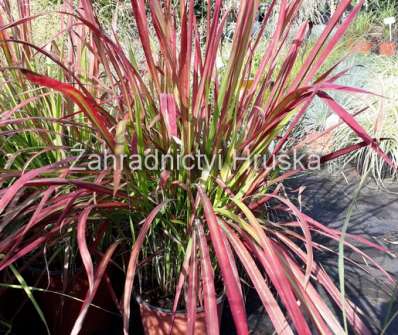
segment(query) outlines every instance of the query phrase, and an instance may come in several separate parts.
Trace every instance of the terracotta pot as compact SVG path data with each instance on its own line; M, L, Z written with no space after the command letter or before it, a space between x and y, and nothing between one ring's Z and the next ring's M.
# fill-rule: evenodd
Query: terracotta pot
M36 326L35 319L37 314L23 290L3 287L0 287L0 334L6 334L8 330L13 334L22 334L27 333L23 326L27 324ZM8 269L6 269L0 273L0 282L7 284L14 284L18 285L18 282L15 282L13 273L8 273ZM36 328L36 329L40 329L40 322ZM7 323L11 328L6 327Z
M352 51L355 53L368 55L371 53L372 49L372 45L369 41L365 40L359 40L361 41L354 42L354 43L352 47Z
M396 44L393 42L384 42L380 44L379 49L379 54L384 56L388 56L391 57L396 55Z
M145 302L139 297L136 298L139 305L144 332L147 335L169 335L172 323L172 314L170 310L165 309L153 306ZM179 311L175 316L173 329L171 333L173 335L185 335L187 332L187 325L188 325L186 313ZM206 335L206 331L205 312L202 310L198 310L195 326L195 335ZM220 321L221 319L224 297L224 296L218 299L218 315Z
M58 294L47 292L41 292L38 295L38 301L45 315L50 328L53 334L62 335L69 335L76 320L81 308L81 302L67 297L64 298ZM84 335L105 334L111 331L113 325L119 318L115 315L94 307L90 307L83 324L80 334ZM83 300L88 290L88 283L85 274L82 272L77 274L71 279L71 283L66 292L69 295ZM104 281L103 280L92 303L106 310L115 312L115 305ZM62 280L60 275L53 275L50 278L50 283L49 290L58 292L62 292Z

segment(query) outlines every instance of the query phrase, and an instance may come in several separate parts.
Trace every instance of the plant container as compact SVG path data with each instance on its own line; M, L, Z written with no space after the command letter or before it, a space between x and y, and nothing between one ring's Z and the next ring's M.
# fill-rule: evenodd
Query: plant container
M177 311L175 315L174 324L171 334L170 331L172 324L173 315L171 310L158 307L156 307L144 301L141 297L137 297L136 299L139 305L140 309L142 323L145 335L183 335L187 334L188 325L187 314L183 311ZM206 328L205 313L203 309L199 309L197 313L194 331L194 335L207 335ZM217 300L218 312L218 317L221 321L224 297L224 295Z
M384 42L380 44L379 49L379 54L385 56L392 57L396 55L396 43L394 42Z
M65 293L70 296L81 300L76 300L68 297L64 297L59 294L51 292L64 292L62 277L61 273L50 272L50 282L47 288L47 279L39 285L46 288L49 292L44 291L37 293L37 299L39 304L43 311L52 334L63 335L69 335L79 314L82 304L88 289L88 283L84 273L82 272L77 273L71 278ZM101 308L90 307L84 322L80 334L84 335L107 334L120 318L110 312L115 312L114 304L104 279L98 289L93 304Z
M0 334L25 334L29 329L24 325L29 325L31 330L33 328L45 331L44 327L41 328L42 324L37 319L37 313L28 298L25 292L21 289L4 287L0 287ZM12 274L6 269L0 273L0 280L2 284L19 285Z
M354 44L352 48L352 51L355 53L368 55L370 54L372 50L372 43L366 40L361 40L357 42L354 42Z

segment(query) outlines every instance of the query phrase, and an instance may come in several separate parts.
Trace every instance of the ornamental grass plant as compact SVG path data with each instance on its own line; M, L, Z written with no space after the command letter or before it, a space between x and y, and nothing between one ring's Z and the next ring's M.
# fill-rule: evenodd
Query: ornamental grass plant
M156 298L165 298L173 312L184 305L188 318L188 333L192 335L198 307L204 307L208 335L220 334L220 326L217 314L217 295L223 291L230 307L237 334L249 334L241 277L245 277L255 289L277 334L342 334L349 329L358 334L370 334L360 310L346 297L315 257L317 252L328 252L327 246L317 242L316 235L339 241L342 235L305 214L282 190L288 178L309 168L308 161L299 167L280 167L278 155L291 155L302 139L293 137L295 128L316 97L353 130L359 142L318 158L321 164L367 146L394 168L394 164L381 150L378 141L371 137L348 111L331 97L330 92L367 93L360 89L335 83L345 73L334 70L319 71L361 9L363 0L339 23L352 0L341 0L317 42L311 47L298 71L292 71L305 44L309 25L305 21L295 33L295 38L289 38L303 1L272 1L257 33L253 35L253 25L257 15L258 1L248 0L240 2L230 55L226 67L216 68L216 62L229 12L223 10L223 1L208 1L205 36L200 36L194 9L195 1L132 0L132 17L140 40L122 44L117 32L101 27L90 0L67 1L57 14L62 27L43 46L32 43L32 22L49 13L33 16L28 12L30 0L19 1L18 15L12 15L9 0L1 3L0 24L1 67L0 162L1 166L0 181L0 272L24 264L35 255L63 248L66 239L82 265L89 287L71 334L78 334L84 327L84 319L102 281L113 267L124 270L124 291L115 299L123 319L124 334L128 335L133 293L144 295L155 288L158 292ZM358 243L387 253L384 248L358 236L347 234L344 240L345 247L354 250L385 274L392 284L394 279L358 248ZM253 59L278 2L278 21L257 68L253 68ZM137 162L149 157L171 157L165 167L154 169L137 167ZM343 313L348 322L342 322L320 291L319 286ZM271 220L267 214L272 210L280 213L280 220ZM112 165L104 166L105 154L112 155ZM256 164L260 156L263 164Z

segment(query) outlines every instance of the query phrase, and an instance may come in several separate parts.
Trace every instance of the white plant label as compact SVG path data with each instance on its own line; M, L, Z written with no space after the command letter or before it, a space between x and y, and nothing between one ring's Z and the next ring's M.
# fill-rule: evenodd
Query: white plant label
M389 26L390 38L390 42L392 42L392 25L395 24L396 20L395 17L389 17L384 19L384 24Z
M384 24L387 25L391 25L396 23L396 21L395 17L389 17L384 19Z

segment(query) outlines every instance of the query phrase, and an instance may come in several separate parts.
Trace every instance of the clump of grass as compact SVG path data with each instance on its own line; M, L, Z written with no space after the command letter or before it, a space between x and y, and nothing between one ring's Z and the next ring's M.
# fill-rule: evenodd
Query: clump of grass
M324 251L328 248L313 240L314 233L338 241L342 233L327 227L301 212L282 192L284 180L306 168L284 168L274 163L288 141L301 142L294 137L294 131L316 96L356 133L361 142L319 158L323 164L367 145L394 167L394 163L381 150L378 141L371 137L348 111L331 96L331 92L365 93L360 89L337 84L332 69L322 72L322 67L360 10L362 0L339 26L339 21L351 1L341 1L318 41L307 51L304 62L298 61L309 27L307 22L302 23L293 40L289 39L302 4L300 0L276 2L272 1L258 34L253 35L253 26L257 11L257 0L241 1L229 57L225 68L216 68L216 61L228 15L223 13L221 1L217 0L207 9L206 36L200 36L193 0L176 3L169 1L132 1L132 11L145 60L137 59L134 43L123 47L117 36L109 37L101 26L91 2L82 0L79 11L61 13L67 23L65 48L55 43L53 53L26 43L30 24L35 18L22 13L22 20L14 20L0 27L5 62L2 66L6 90L19 93L10 104L15 110L1 112L3 133L13 137L13 145L7 151L18 156L20 161L8 163L0 177L4 183L0 195L0 253L5 255L0 264L1 271L31 253L40 253L44 244L55 245L66 236L76 243L90 286L71 334L78 334L101 281L119 247L129 251L123 296L119 299L124 322L124 333L128 334L132 292L153 281L172 299L171 308L174 314L184 296L188 317L188 334L193 334L198 305L204 308L208 334L219 334L220 327L217 315L217 283L222 282L238 335L249 333L239 269L249 278L278 334L311 334L314 328L321 333L344 333L344 329L316 288L319 284L346 316L353 331L359 334L370 333L353 303L340 297L339 290L314 256L317 251ZM133 169L122 160L125 155L145 159L149 154L171 156L174 162L196 154L210 161L219 156L219 163L204 167L195 164L189 168ZM257 68L253 68L254 56L278 2L278 19ZM26 162L29 156L20 156L32 144L47 148L44 155L52 161L39 160L35 168ZM352 243L357 242L385 251L385 249L359 237L346 234L343 246L356 250L369 262L376 263ZM92 155L103 156L105 150L113 154L115 165L105 168L89 169ZM270 221L265 205L276 210L284 219ZM80 142L85 150L78 162L71 148ZM42 59L50 59L54 68L42 69ZM267 164L254 168L256 157L263 157ZM141 263L150 264L149 276L141 267ZM137 285L135 279L137 272L141 285ZM17 40L8 38L12 32Z

